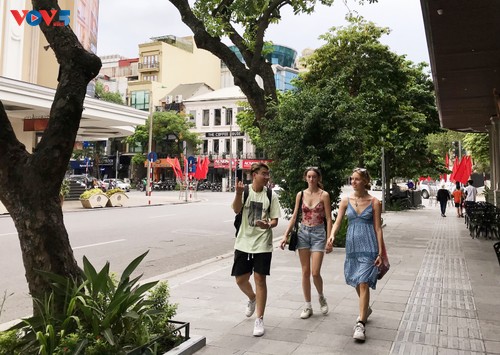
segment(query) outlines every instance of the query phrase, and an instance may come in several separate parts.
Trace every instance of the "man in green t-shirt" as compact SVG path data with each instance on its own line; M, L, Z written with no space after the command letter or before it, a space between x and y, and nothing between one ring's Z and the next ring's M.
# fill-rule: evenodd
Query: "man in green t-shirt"
M248 188L248 197L243 207L245 186L241 181L236 181L236 192L232 207L235 213L242 211L242 221L236 238L234 260L231 276L235 276L237 284L241 290L249 299L246 310L246 316L250 318L256 310L256 318L253 335L261 337L264 333L263 319L267 297L267 291L266 276L270 274L273 244L272 228L277 226L280 215L280 208L277 194L272 194L271 202L267 195L267 185L269 181L269 167L264 163L256 163L251 166L252 183ZM250 281L251 272L254 272L255 292Z

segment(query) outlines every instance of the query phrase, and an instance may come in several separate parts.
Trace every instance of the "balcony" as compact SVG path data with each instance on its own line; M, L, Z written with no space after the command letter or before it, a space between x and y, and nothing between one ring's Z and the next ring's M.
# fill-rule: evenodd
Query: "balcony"
M156 62L152 63L138 63L138 68L139 72L152 72L156 71L156 72L160 70L160 64L159 62Z

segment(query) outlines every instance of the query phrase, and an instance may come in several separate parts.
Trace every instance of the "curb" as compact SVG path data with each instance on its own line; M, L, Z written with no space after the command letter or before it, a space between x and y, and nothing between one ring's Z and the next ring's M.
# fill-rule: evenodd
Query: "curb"
M206 338L203 336L191 336L189 339L178 346L172 349L163 355L191 355L206 346Z

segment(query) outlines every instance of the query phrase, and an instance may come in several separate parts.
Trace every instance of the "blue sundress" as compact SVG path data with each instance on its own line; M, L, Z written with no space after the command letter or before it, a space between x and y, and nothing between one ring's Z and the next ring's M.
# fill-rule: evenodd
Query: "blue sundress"
M373 208L371 203L358 215L348 200L348 204L346 213L348 220L348 226L346 238L346 257L344 265L344 271L346 283L354 287L358 286L361 283L367 283L370 288L375 289L377 281L378 269L374 263L378 253L378 245L373 222Z

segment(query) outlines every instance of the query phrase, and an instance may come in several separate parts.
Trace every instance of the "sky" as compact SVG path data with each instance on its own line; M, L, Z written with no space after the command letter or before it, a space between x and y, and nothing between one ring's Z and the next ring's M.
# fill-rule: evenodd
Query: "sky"
M392 33L381 38L381 42L389 46L391 50L401 55L406 55L408 59L416 63L423 61L429 63L429 59L420 4L420 0L380 0L374 4L358 5L356 0L345 0L347 5L341 0L335 0L334 6L330 7L319 5L314 13L310 15L295 15L290 11L284 12L280 23L270 26L266 34L266 40L293 48L300 54L306 48L317 48L325 43L317 37L327 32L333 26L342 26L346 24L345 17L349 10L353 11L382 27L389 27ZM131 58L138 57L138 44L149 42L151 37L156 37L164 35L187 36L192 34L190 30L181 20L177 9L167 0L144 0L140 1L126 0L100 0L97 52L100 56L104 55L117 54Z

